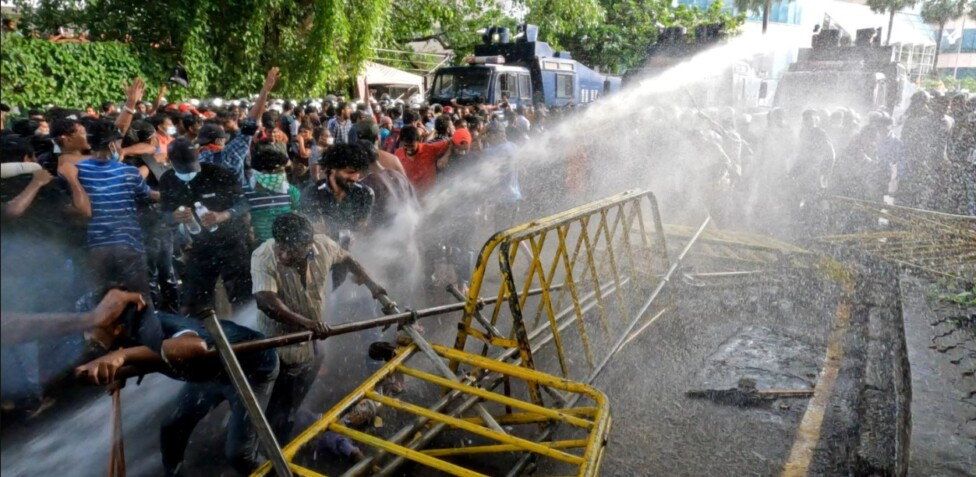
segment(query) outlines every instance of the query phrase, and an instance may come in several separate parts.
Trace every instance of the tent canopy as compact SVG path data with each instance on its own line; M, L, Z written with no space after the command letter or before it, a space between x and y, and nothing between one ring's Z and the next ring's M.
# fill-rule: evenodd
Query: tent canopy
M414 86L421 90L423 89L423 77L388 66L372 62L366 62L360 78L364 78L369 85Z

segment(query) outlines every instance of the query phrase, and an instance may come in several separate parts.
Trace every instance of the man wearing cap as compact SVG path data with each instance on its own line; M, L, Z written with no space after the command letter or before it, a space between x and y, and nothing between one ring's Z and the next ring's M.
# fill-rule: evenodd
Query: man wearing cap
M202 127L195 142L199 145L199 161L224 167L233 172L242 188L248 188L249 184L245 174L245 166L253 136L258 132L258 122L261 118L267 103L267 97L278 78L278 68L270 68L266 80L255 104L251 109L248 117L241 126L240 133L227 142L228 136L221 125L208 123Z
M232 305L236 308L250 300L250 282L247 214L249 206L242 187L234 173L223 167L199 161L197 153L188 140L180 138L171 143L168 155L173 169L163 174L159 181L162 211L176 223L186 226L196 221L202 229L199 233L192 235L193 243L189 250L181 300L182 314L197 315L214 306L214 290L218 276L222 277ZM208 211L201 215L196 214L195 205L199 201Z

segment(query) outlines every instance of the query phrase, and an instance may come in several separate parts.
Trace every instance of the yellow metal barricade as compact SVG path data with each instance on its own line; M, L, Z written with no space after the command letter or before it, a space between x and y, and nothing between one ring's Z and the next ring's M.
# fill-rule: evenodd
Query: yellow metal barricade
M664 235L656 200L652 192L635 190L623 193L495 234L482 248L473 275L454 349L485 354L493 347L502 348L504 358L520 357L520 365L577 380L583 380L619 335L621 326L630 319L641 296L637 291L648 291L657 285L658 277L669 265ZM479 309L478 298L484 294L499 298L490 308ZM552 353L540 363L536 354L550 343ZM530 386L532 402L542 403L540 391ZM528 290L540 287L544 292L537 297L529 297Z
M889 205L842 197L833 197L831 202L869 219L862 221L861 231L853 233L820 237L819 241L857 249L891 262L929 274L934 277L959 278L976 276L976 217L970 217ZM879 226L878 220L886 224L883 228Z
M318 476L323 474L299 464L303 448L329 430L377 450L342 475L390 475L402 462L411 461L451 475L484 475L465 466L472 456L494 454L523 459L527 455L548 458L569 475L597 476L610 426L610 409L604 395L584 382L594 367L612 353L612 344L623 338L642 302L646 313L650 290L658 288L670 264L656 200L649 191L630 191L495 234L482 248L470 285L454 348L415 342L398 350L394 358L283 449L295 475ZM392 412L414 420L391 436L379 437L343 425L342 416L365 398ZM437 402L409 402L404 395L393 397L380 391L382 382L398 373L443 390ZM406 366L413 355L422 354L449 362L450 366L441 373ZM449 430L474 438L470 444L429 449L436 436ZM253 475L267 475L272 469L267 463ZM480 299L486 290L494 300ZM482 405L481 413L468 412Z

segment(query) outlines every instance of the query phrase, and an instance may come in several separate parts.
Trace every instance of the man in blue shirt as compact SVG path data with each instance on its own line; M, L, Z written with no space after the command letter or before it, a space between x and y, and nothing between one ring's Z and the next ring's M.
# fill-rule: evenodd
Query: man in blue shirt
M87 243L96 291L103 291L110 287L121 287L142 293L149 293L148 270L144 253L142 232L137 209L137 201L158 201L158 192L150 190L137 168L119 162L122 134L116 124L107 120L100 120L90 128L88 141L94 156L76 164L78 172L78 180L90 198L92 214L87 231Z
M221 166L233 172L244 189L249 189L249 182L245 174L245 166L250 150L252 139L258 128L258 123L265 109L269 92L273 88L278 76L278 68L272 68L268 73L264 84L258 98L241 127L240 132L228 141L228 135L220 124L205 124L200 130L195 141L200 147L198 151L199 162Z

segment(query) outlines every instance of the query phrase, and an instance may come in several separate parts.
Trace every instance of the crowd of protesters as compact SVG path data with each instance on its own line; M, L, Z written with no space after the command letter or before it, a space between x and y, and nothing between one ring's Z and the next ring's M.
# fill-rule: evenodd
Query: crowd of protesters
M214 341L199 319L213 313L222 293L235 312L257 304L256 330L225 320L220 323L231 343L304 330L327 336L326 296L349 275L375 298L387 292L374 277L397 277L396 265L373 276L350 254L350 241L375 235L395 235L391 247L417 247L410 235L388 229L404 210L424 209L426 199L444 184L469 179L474 166L491 160L502 172L491 186L490 228L500 229L514 224L523 195L518 145L530 143L551 124L545 106L471 104L406 106L383 99L354 102L330 95L323 103L268 100L278 76L273 68L254 102L162 103L163 91L152 104L143 100L144 84L138 78L124 88L125 104L102 103L98 112L53 108L2 122L4 407L35 414L50 402L45 385L66 369L94 383L108 384L123 365L162 361L169 375L187 382L160 433L166 474L179 475L189 434L205 415L226 399L233 410L225 450L237 470L248 473L259 462L255 436L239 398L218 364L199 362ZM728 108L703 111L659 105L637 115L642 149L654 157L694 158L674 187L704 191L705 205L715 218L728 223L736 219L732 204L780 204L805 223L824 220L823 196L840 196L976 216L976 97L918 92L900 119L877 111L862 117L848 109L803 111L797 131L783 110L772 109L760 129L750 116ZM289 441L295 431L296 416L322 365L322 356L311 343L243 354L240 361L257 396L269 398L266 413L280 443ZM584 140L564 157L560 179L569 193L586 188L607 164ZM361 458L362 453L342 437L328 435L328 447L344 457ZM457 224L443 242L456 250L471 235L471 229ZM343 419L357 425L369 420L359 411Z

